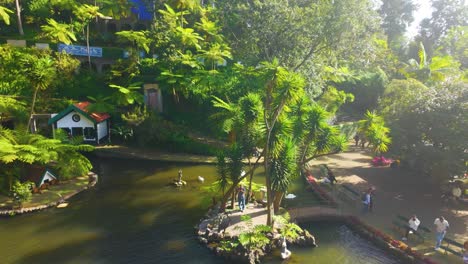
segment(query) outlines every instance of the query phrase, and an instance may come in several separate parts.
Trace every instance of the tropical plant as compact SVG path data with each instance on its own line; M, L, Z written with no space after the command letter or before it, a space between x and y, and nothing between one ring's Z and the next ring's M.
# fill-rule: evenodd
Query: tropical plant
M124 106L136 104L142 104L143 102L143 96L139 91L141 88L138 83L134 83L132 84L131 84L127 87L122 86L113 84L110 84L109 87L117 90L112 96L113 101L118 105Z
M32 116L35 111L35 106L37 95L40 90L46 90L52 83L57 77L57 71L55 67L55 62L49 57L42 57L36 58L29 56L23 59L23 64L27 69L26 74L29 78L34 90L32 100L29 120L28 121L27 129L29 132Z
M23 203L28 201L31 199L32 195L32 188L35 184L31 182L26 182L22 183L18 181L15 181L12 188L12 195L14 199L19 205L21 208L23 204Z
M41 28L43 33L43 37L47 38L51 40L55 43L61 42L68 45L72 43L72 41L76 41L76 39L75 35L71 29L71 25L60 23L59 23L52 18L48 19L47 20L48 25L42 25Z
M9 25L10 23L10 16L9 14L13 13L13 11L5 7L1 6L0 7L0 19L4 21L5 24Z
M103 14L99 12L99 7L97 6L93 6L85 4L82 5L78 6L77 6L75 10L73 12L77 17L81 24L80 26L84 27L86 30L86 40L87 52L89 68L91 69L91 56L90 52L89 35L90 32L89 27L90 22L94 19L100 17L104 17L104 15Z

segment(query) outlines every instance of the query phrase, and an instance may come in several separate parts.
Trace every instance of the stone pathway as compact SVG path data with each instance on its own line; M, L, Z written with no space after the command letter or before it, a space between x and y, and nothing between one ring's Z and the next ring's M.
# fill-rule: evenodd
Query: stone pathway
M359 196L356 207L343 203L341 212L358 215L366 222L381 229L398 238L399 234L392 231L392 222L398 214L406 216L416 214L421 221L421 225L432 229L434 218L442 215L449 221L450 227L447 236L453 238L462 243L468 240L468 209L456 211L444 205L440 198L441 193L438 186L431 183L421 175L418 175L403 169L392 169L388 167L375 167L371 165L371 157L369 153L358 148L351 148L351 151L320 158L311 162L310 165L326 164L334 173L340 185L344 183L351 185L358 191L363 191L371 187L376 188L375 199L375 207L373 213L365 215L360 214L361 205ZM410 239L410 245L417 247L428 255L434 255L434 250L425 252L432 247L434 242L433 233L431 233L424 245L416 244ZM318 171L317 166L314 171Z

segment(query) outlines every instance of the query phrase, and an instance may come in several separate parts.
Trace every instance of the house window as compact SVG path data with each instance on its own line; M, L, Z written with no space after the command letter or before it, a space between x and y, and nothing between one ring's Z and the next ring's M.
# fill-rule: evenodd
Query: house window
M80 115L76 114L75 114L73 115L72 116L72 120L75 122L79 122L81 118L80 119Z
M81 127L72 127L72 135L73 137L78 136L83 136L83 128Z
M85 127L84 130L84 136L85 140L94 140L96 137L96 132L94 128L90 127Z

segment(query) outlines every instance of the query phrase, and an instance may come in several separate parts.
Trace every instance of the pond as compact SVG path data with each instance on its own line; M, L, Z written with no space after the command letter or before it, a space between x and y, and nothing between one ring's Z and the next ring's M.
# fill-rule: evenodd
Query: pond
M28 215L17 216L10 218L0 218L0 253L1 263L208 263L225 263L222 259L217 258L196 241L193 227L205 213L212 200L201 187L208 185L215 180L216 170L215 166L146 161L110 159L99 159L96 164L96 169L100 177L97 187L72 198L68 207L64 209L52 209ZM318 263L347 263L345 262L334 262L338 257L363 251L360 243L357 248L343 246L343 240L336 241L334 233L340 230L339 226L327 224L315 230L311 229L312 233L316 235L320 246L316 249L293 249L295 256L290 263L310 263L310 258L317 258ZM179 169L183 169L183 179L187 182L187 186L179 190L168 184L176 177ZM198 174L206 179L203 184L197 181ZM380 259L382 253L375 250L376 258ZM366 247L365 251L374 252L374 248ZM393 263L391 262L360 262L364 263Z
M383 264L400 263L397 259L387 254L382 250L373 245L368 241L355 234L345 225L340 222L333 221L329 222L311 222L301 226L307 229L310 233L314 235L319 246L313 249L300 247L291 247L289 248L293 253L287 263L315 263L338 264ZM268 259L264 262L270 264L283 263L279 260L280 252L276 252Z

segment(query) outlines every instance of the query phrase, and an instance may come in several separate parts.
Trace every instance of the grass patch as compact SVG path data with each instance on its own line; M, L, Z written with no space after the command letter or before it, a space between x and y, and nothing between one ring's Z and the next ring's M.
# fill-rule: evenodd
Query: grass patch
M31 200L27 202L23 203L23 208L33 207L59 201L62 197L68 195L77 191L88 185L88 177L79 177L69 180L61 182L57 185L49 186L49 189L43 190L41 194L33 194ZM12 209L17 204L9 196L0 195L0 209L7 210Z

